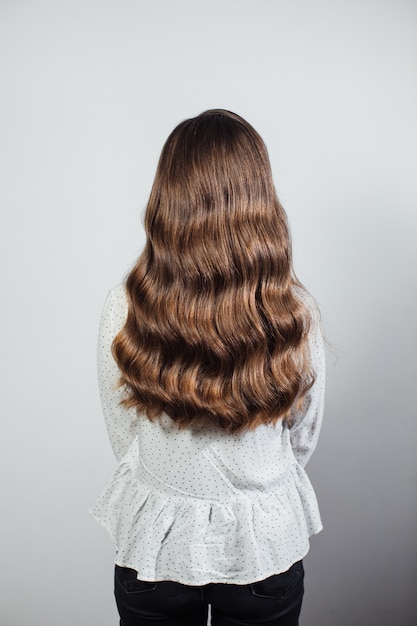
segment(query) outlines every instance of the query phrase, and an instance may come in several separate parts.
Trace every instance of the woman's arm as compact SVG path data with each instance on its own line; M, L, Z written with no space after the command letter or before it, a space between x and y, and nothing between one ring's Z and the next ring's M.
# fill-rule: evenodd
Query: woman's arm
M301 410L295 410L291 416L292 420L292 424L290 428L290 439L295 457L302 467L306 465L312 454L317 444L323 416L325 383L325 355L324 342L317 317L313 322L313 326L309 340L311 362L316 375L316 380L305 396Z
M120 461L129 448L137 433L137 414L135 409L126 409L120 403L123 396L123 388L117 387L120 374L119 370L111 352L111 345L114 338L124 324L127 314L127 301L123 284L109 292L104 305L99 330L97 356L99 389L102 407L109 438L116 458Z

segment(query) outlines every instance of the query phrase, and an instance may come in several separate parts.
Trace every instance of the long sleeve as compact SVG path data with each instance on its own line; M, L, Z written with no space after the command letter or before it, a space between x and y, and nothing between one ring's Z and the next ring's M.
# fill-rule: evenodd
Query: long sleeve
M120 404L123 394L123 389L117 386L120 373L111 352L111 345L114 338L125 322L127 314L127 303L123 284L109 292L105 302L100 323L97 353L98 375L100 397L109 439L115 455L118 461L124 456L137 433L137 414L135 409L126 409Z
M306 395L303 402L303 407L292 415L292 425L290 429L290 439L292 448L296 459L302 467L305 467L313 452L317 444L323 417L325 383L325 357L324 342L317 317L313 323L313 327L309 338L310 356L313 368L316 374L315 382Z

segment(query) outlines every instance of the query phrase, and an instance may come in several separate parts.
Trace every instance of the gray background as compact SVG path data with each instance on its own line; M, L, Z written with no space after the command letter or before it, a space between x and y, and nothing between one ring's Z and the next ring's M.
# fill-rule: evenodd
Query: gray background
M269 149L278 193L289 215L293 235L296 271L320 302L330 347L326 416L321 441L308 470L319 497L326 530L314 539L306 561L307 585L302 626L411 625L417 623L416 410L416 320L417 4L408 0L292 1L266 0L38 1L3 0L0 4L0 126L2 315L1 474L1 626L75 626L111 626L117 623L112 594L112 546L106 533L86 513L114 467L97 395L95 347L99 315L107 290L122 279L144 243L141 218L163 141L178 121L212 107L229 108L246 117L264 137Z

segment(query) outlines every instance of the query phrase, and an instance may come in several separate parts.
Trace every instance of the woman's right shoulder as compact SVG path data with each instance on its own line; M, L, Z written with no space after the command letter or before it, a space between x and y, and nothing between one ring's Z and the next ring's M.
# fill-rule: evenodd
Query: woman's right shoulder
M315 327L320 324L320 320L321 318L319 305L315 299L309 291L303 287L297 285L294 290L296 296L305 308L305 310L309 317L313 327Z

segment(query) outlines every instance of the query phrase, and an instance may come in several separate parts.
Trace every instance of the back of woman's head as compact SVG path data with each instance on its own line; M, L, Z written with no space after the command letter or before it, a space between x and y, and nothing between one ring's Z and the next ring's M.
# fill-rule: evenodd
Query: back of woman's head
M145 216L146 246L126 281L129 309L126 324L114 341L113 352L121 372L121 384L126 385L125 405L134 406L153 420L165 412L182 427L208 421L230 432L238 432L286 418L295 400L301 400L313 380L307 347L310 313L292 269L291 248L286 216L276 196L266 147L257 132L242 118L228 111L212 110L179 124L168 138L162 151Z

